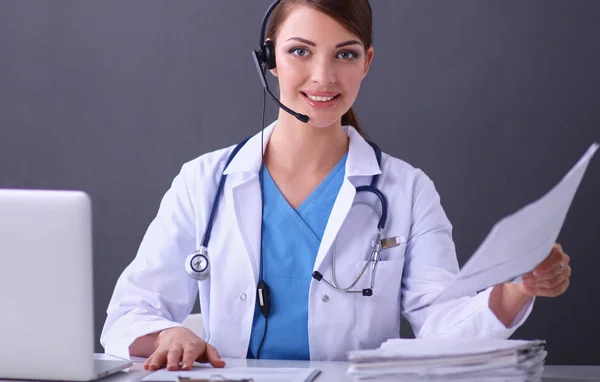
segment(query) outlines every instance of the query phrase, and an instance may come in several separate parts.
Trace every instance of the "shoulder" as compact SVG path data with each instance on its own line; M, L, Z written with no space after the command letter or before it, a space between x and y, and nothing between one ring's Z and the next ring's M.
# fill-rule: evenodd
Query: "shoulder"
M388 188L391 192L404 191L404 195L412 194L429 185L433 185L432 181L423 170L403 160L381 151L381 163L378 165L381 172L379 184L381 188ZM357 130L353 126L349 125L344 127L350 139L350 151L355 150L357 156L364 160L366 160L371 164L365 167L372 173L375 155L375 152L371 146L375 146L380 151L382 150L373 142L367 139Z
M402 212L411 217L411 224L414 228L414 232L426 231L429 227L441 224L445 226L450 224L442 206L442 199L433 181L423 170L412 165L402 160L389 155L383 154L381 169L382 171L380 183L383 191L388 198L391 207L393 204L396 208L400 208Z
M228 157L236 146L237 145L231 145L231 146L213 151L199 156L183 164L180 173L185 179L188 184L196 183L199 181L206 181L213 179L219 180L225 168Z
M223 173L228 158L236 145L233 145L228 147L206 153L184 163L179 172L175 177L171 185L171 192L178 196L178 204L185 200L184 205L189 203L196 214L205 211L199 207L209 205L211 203Z
M414 193L419 193L425 188L431 188L435 189L432 179L420 168L416 167L409 163L386 153L382 153L382 158L381 169L382 173L381 177L386 183L389 182L402 187L410 187Z

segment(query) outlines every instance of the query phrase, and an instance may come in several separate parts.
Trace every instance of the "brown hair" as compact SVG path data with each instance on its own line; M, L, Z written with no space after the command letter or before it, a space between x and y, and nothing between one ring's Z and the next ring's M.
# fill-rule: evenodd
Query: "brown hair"
M372 46L372 12L368 0L282 0L280 4L275 8L270 19L269 27L267 31L266 37L274 41L277 34L282 24L286 19L293 7L297 5L304 5L324 13L338 22L348 30L358 36L366 51ZM358 119L354 111L351 107L342 117L341 121L342 125L351 125L364 137L365 135L360 127Z

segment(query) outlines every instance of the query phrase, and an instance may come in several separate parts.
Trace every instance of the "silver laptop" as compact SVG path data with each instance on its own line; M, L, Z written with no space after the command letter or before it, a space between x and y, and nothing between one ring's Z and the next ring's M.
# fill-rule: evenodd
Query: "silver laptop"
M133 365L129 360L105 360L99 355L94 355L93 281L91 203L90 198L84 192L70 191L0 190L0 379L26 379L82 381L93 380L124 369Z

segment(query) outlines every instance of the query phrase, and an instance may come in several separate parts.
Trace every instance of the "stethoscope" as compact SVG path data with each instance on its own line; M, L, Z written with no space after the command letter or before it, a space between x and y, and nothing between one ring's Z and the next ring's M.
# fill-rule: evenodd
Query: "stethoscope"
M202 243L199 249L188 255L185 262L185 268L188 274L195 280L202 281L208 279L210 275L210 263L208 249L207 249L211 234L214 220L216 216L217 208L224 186L227 175L226 174L222 174L211 210L207 227L203 236ZM239 151L250 138L247 138L235 147L229 156L225 165L225 169L227 167Z
M376 187L380 174L372 176L371 184L357 187L355 193L368 192L376 195L381 204L381 214L377 226L377 234L366 262L354 281L347 288L342 288L337 285L335 274L335 241L332 248L331 267L331 281L326 280L321 273L317 271L313 272L312 276L315 280L324 282L330 287L341 292L352 293L360 293L364 296L373 296L373 291L377 265L381 258L381 250L400 245L398 237L386 238L382 236L386 224L388 209L387 201L383 193ZM222 174L212 207L208 222L200 248L187 256L185 266L187 273L195 280L202 281L210 278L210 264L208 246L219 202L224 186L227 175ZM365 273L370 264L371 268L369 289L353 290L356 285ZM229 156L225 165L225 169L249 139L249 137L236 146ZM381 150L376 144L369 142L375 152L378 164L381 168Z

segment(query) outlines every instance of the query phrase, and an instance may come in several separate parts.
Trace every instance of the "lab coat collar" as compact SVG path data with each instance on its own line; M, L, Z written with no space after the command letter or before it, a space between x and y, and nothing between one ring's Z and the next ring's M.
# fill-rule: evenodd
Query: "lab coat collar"
M362 137L354 127L350 126L343 126L344 131L350 138L349 148L345 171L346 177L361 176L371 176L379 174L382 172L377 162L374 151L367 141ZM251 138L240 150L227 167L223 174L227 175L235 173L245 173L258 174L261 164L261 133L259 132ZM264 141L263 150L264 150L273 131L277 122L277 120L264 129Z
M373 149L370 145L353 126L343 126L344 130L350 139L349 149L346 166L346 177L361 176L374 176L382 173L381 169L377 162L377 158Z

